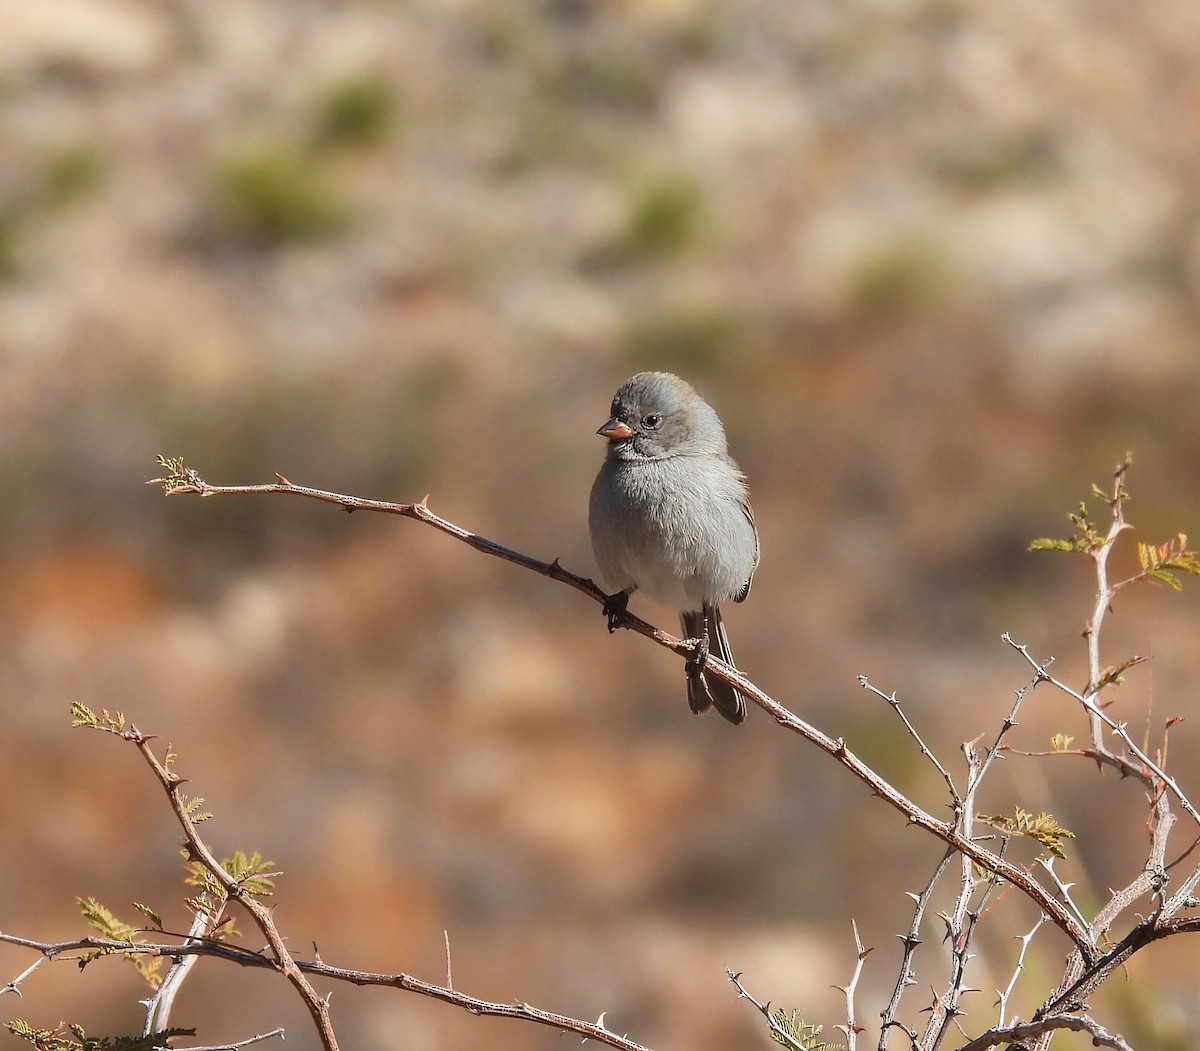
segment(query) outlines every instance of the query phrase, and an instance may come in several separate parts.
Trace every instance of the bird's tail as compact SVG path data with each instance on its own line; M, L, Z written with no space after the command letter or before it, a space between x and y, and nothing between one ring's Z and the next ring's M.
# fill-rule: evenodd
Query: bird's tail
M740 692L719 679L705 675L702 670L697 674L688 674L687 685L689 708L698 715L713 705L723 717L735 725L745 721L747 711L745 698ZM709 653L733 667L734 662L719 607L713 606L701 611L685 612L681 614L682 628L685 638L708 639Z

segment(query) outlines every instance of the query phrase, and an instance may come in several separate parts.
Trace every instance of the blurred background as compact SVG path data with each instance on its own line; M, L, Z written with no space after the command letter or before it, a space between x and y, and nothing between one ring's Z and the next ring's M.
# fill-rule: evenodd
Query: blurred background
M186 929L178 830L151 775L120 741L69 729L69 702L116 709L178 751L178 769L217 816L203 828L217 853L256 849L279 866L277 921L300 956L443 981L448 931L456 989L592 1019L658 1048L772 1047L722 968L740 969L751 992L834 1030L854 961L851 918L873 951L859 989L859 1017L869 1029L891 990L912 902L941 853L829 760L754 712L741 729L687 712L681 661L628 632L609 637L598 608L568 589L479 554L416 523L279 497L163 498L155 454L181 455L215 484L291 480L383 500L416 501L498 542L591 575L585 511L612 392L634 370L678 370L718 408L752 488L764 551L752 598L726 618L741 667L769 693L851 747L934 814L945 815L945 788L886 706L856 685L858 673L891 692L960 780L962 740L993 737L1028 674L1004 630L1081 686L1092 581L1086 559L1025 553L1031 537L1068 535L1067 513L1132 449L1128 516L1146 542L1199 531L1200 7L1191 2L896 0L237 0L0 0L0 691L5 707L0 929L45 940L84 934L73 899L92 894L131 920L139 900ZM1010 758L991 775L982 811L1048 810L1079 835L1059 870L1088 908L1145 862L1145 804L1138 789L1077 760ZM1114 698L1114 712L1158 746L1168 716L1195 717L1197 587L1178 596L1150 587L1124 592L1105 630L1105 663L1153 653ZM336 987L333 1017L344 1047L559 1049L563 1037L393 992ZM1200 993L1195 946L1177 940L1146 951L1093 1004L1137 1046L1190 1047ZM288 1049L316 1046L308 1015L279 979L201 961L172 1017L207 1045L286 1025ZM139 1029L144 988L127 964L43 968L2 1013L111 1035ZM984 1028L1034 915L1011 895L981 927L966 1029ZM1028 701L1012 743L1039 751L1054 732L1086 736L1078 711L1043 688ZM1062 963L1065 940L1043 928L1011 1008L1026 1017ZM945 978L940 924L931 911L908 1020ZM1195 795L1196 721L1171 731L1172 768ZM674 631L672 613L634 600L635 611ZM5 982L32 960L0 947ZM1112 558L1118 576L1135 565L1128 547Z

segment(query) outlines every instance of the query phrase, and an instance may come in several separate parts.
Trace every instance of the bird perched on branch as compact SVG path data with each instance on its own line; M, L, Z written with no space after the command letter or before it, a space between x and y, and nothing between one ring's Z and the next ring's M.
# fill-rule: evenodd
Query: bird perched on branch
M759 542L744 476L728 453L724 429L716 413L683 378L665 372L642 372L623 383L612 401L610 419L596 432L608 440L606 456L590 493L589 523L593 552L606 585L614 589L604 607L613 631L635 589L680 611L684 637L697 644L687 669L688 703L695 714L714 706L730 722L739 724L746 718L746 700L739 691L703 671L710 652L732 666L733 662L719 604L746 599L759 558Z

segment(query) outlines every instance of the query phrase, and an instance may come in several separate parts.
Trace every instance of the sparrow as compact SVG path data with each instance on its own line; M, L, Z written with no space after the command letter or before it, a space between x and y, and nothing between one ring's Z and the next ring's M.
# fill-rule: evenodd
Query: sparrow
M603 606L612 632L635 589L679 611L684 637L696 645L686 671L689 708L698 715L712 706L729 722L740 725L747 715L743 693L703 671L710 652L732 667L734 663L720 608L721 602L743 602L748 595L759 560L759 539L749 500L746 478L728 452L724 428L714 409L687 382L670 372L640 372L624 382L612 400L610 418L596 432L607 439L606 455L592 488L589 505L589 526L593 552L604 583L613 590Z

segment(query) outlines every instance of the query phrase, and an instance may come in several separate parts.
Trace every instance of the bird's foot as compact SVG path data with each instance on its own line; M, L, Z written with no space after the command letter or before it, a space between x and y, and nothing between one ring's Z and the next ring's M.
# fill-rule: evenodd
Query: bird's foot
M691 643L693 647L692 655L685 664L685 671L689 679L693 679L701 677L708 660L710 652L709 641L706 637L687 641Z
M607 596L603 604L602 611L607 620L608 631L611 635L625 620L629 595L622 590L611 595Z

